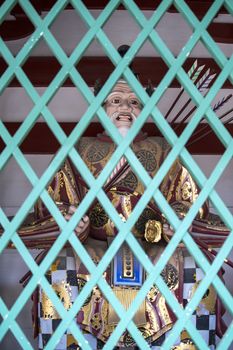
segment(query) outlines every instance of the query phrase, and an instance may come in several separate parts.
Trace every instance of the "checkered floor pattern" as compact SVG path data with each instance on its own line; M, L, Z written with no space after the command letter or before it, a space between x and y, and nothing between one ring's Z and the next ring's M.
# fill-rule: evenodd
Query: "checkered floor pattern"
M65 284L69 284L70 303L74 302L78 294L78 290L75 266L75 261L73 256L72 249L66 249L61 252L51 267L46 276L51 285ZM196 312L192 315L192 320L198 330L208 345L210 349L215 349L215 334L216 318L214 314L210 314L206 309L201 315ZM184 306L187 304L190 298L190 294L195 283L203 278L203 273L201 269L197 267L193 258L189 256L184 256L184 277L183 300ZM42 308L43 291L40 291L39 315L40 330L39 339L39 350L43 350L51 336L58 326L61 321L58 316L54 319L49 317L45 318ZM56 350L74 350L78 349L78 345L72 335L67 331L62 337L56 347ZM90 334L84 334L92 349L102 349L105 344ZM169 332L151 344L151 349L155 350L160 349L162 344ZM179 344L181 339L177 339L176 344ZM138 349L135 345L134 350Z

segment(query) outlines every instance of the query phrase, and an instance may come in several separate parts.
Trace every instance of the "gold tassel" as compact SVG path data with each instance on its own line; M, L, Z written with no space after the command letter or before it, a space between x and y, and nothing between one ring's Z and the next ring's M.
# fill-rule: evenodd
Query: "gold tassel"
M133 289L129 289L118 287L113 287L113 291L120 302L127 311L132 302L135 298L138 292L138 290ZM136 313L133 318L134 323L138 326L143 326L141 325L146 324L146 314L145 316L146 309L145 300L144 300L138 309ZM111 304L109 304L109 308L108 323L111 324L116 324L119 322L119 318L116 313Z

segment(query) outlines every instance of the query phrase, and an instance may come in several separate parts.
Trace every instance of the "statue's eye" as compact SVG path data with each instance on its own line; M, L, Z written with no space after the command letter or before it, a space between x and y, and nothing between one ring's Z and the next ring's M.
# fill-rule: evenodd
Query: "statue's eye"
M131 99L130 102L130 104L136 107L139 107L140 106L140 102L136 99Z
M116 97L112 99L111 102L113 104L120 104L121 103L121 99L117 97Z

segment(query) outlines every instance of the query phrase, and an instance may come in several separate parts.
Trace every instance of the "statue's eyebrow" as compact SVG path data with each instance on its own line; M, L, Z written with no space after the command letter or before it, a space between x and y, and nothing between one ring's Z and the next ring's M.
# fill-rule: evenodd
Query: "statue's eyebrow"
M116 90L112 92L108 95L108 97L116 93L119 93L123 94L125 92L123 92L119 90L120 91Z
M114 90L116 91L111 92L107 97L104 102L105 103L107 101L112 97L116 95L121 94L121 95L127 93L119 90ZM137 96L134 92L130 92L129 94L129 98L134 98L136 99L141 103L140 99Z
M123 92L119 91L115 91L111 93L110 93L105 100L106 101L110 99L108 98L110 98L116 94L120 94L119 93L123 94Z
M135 93L131 93L129 96L129 97L133 97L139 100L139 99Z

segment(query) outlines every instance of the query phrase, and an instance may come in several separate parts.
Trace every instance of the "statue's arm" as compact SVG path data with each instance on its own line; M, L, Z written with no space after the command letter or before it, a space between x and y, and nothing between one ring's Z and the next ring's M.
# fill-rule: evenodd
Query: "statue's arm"
M80 199L78 193L78 186L75 174L72 167L70 161L66 160L60 169L57 171L52 180L47 187L47 191L62 213L65 215L71 205L78 206ZM39 198L34 207L34 213L35 219L42 219L51 214L48 209L40 198Z
M200 192L199 188L189 172L181 163L178 158L174 163L163 181L161 185L161 190L168 202L180 216L185 216L190 206L194 203L198 196ZM209 210L209 204L207 200L198 211L197 218L203 218L208 216Z
M171 206L181 220L185 217L190 208L197 198L200 192L199 188L186 168L181 164L179 160L176 160L163 182L160 189ZM210 213L208 200L206 201L199 210L198 213L190 226L189 231L195 239L198 244L200 243L204 248L208 248L208 246L215 247L221 246L229 232L229 230L222 221L218 215ZM164 237L170 239L174 231L167 219L163 229Z
M50 247L60 233L60 228L51 214L49 210L42 201L40 198L34 206L34 212L29 214L24 222L18 230L18 233L28 247L35 248L45 248ZM76 210L81 200L85 190L79 184L77 175L73 170L72 166L68 160L66 160L47 187L47 191L57 206L59 210L66 219L69 220L75 209ZM75 232L81 241L84 241L87 237L89 233L89 218L85 215L75 228ZM0 234L4 232L0 229Z

